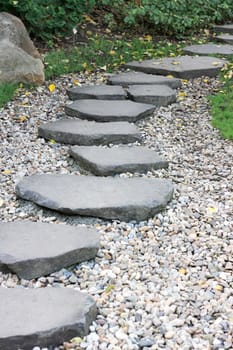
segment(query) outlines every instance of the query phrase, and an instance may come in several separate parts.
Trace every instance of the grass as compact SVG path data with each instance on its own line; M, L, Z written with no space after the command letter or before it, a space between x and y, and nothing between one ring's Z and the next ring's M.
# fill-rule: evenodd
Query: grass
M152 37L148 35L144 37L131 40L120 39L116 40L107 39L98 35L89 38L88 44L73 48L66 52L63 50L58 50L47 53L44 58L46 70L45 71L46 79L52 79L63 74L73 73L80 71L85 71L92 72L101 69L110 72L127 62L134 60L141 60L162 57L172 55L176 56L181 52L182 44L173 44L169 42L156 44L152 41Z
M209 97L211 109L212 121L211 119L212 124L215 128L219 129L222 137L228 139L233 140L233 58L229 60L232 62L226 66L222 73L220 78L223 82L223 88L219 92L214 95Z
M4 84L0 84L0 108L1 108L8 102L12 99L18 86L19 85L15 84L6 83Z

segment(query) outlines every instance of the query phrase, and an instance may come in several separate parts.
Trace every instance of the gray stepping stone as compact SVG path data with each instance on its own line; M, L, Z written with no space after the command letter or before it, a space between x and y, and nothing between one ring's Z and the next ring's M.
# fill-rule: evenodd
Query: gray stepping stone
M183 49L184 53L195 55L208 55L215 54L229 56L229 55L233 55L233 46L226 44L218 44L208 43L210 44L193 45L187 46L184 48Z
M70 104L66 105L65 110L66 114L75 117L82 119L93 120L98 122L121 121L125 121L134 122L147 116L153 113L155 108L153 105L131 102L133 101L123 101L91 100L77 100Z
M110 100L123 100L127 98L127 95L124 89L120 86L119 86L97 85L95 86L91 86L77 87L71 88L67 90L68 95L71 100L88 99Z
M35 222L26 222L0 223L0 268L3 267L3 270L9 269L9 271L16 273L20 278L29 279L40 277L59 270L65 267L70 266L76 263L94 258L97 253L99 245L99 237L98 233L95 229L91 229L84 227L69 226L61 224L60 225Z
M168 75L166 74L170 74L179 78L186 79L194 78L202 76L208 76L212 77L217 75L221 69L221 68L228 62L222 59L206 56L197 57L187 56L179 56L177 57L173 57L158 59L147 60L139 62L137 61L130 62L125 65L126 67L137 71L141 71L146 73Z
M85 121L78 119L70 119L66 118L56 121L43 124L39 127L38 132L39 136L43 137L46 139L53 139L61 143L90 146L91 145L98 145L117 144L121 143L124 144L128 143L132 143L141 139L140 133L136 126L127 122L119 122L99 123L92 121Z
M233 35L226 34L222 34L215 37L215 39L219 40L217 41L225 42L231 44L233 44Z
M0 330L0 349L9 350L31 350L34 346L45 347L58 345L74 337L87 335L89 331L89 327L96 318L97 314L97 309L94 300L87 295L78 291L68 288L48 288L27 289L23 288L0 288L0 319L2 320Z
M172 198L173 188L171 181L163 179L147 178L128 178L63 175L52 175L44 174L42 175L35 175L23 178L16 187L16 192L18 197L35 202L37 204L67 214L73 214L98 217L108 219L115 219L127 221L134 220L145 220L153 216L164 208L169 200Z
M233 34L233 24L228 24L224 25L220 25L214 26L213 30L218 33L226 33Z
M164 168L168 167L168 162L161 157L156 152L145 147L129 147L125 146L110 148L105 148L93 146L87 147L73 146L70 150L70 155L78 161L85 169L90 170L93 174L98 175L112 175L117 173L130 172L138 172L147 171L153 168L155 169Z
M127 89L129 98L136 102L148 103L153 104L157 106L166 106L176 101L176 94L175 90L174 90L169 87L165 85L132 85Z
M154 84L162 85L166 85L174 89L182 87L181 86L181 82L180 80L176 78L172 78L159 75L148 74L140 72L136 72L130 71L132 72L121 73L108 78L108 83L112 85L121 85L125 87L129 86L130 85L156 85Z

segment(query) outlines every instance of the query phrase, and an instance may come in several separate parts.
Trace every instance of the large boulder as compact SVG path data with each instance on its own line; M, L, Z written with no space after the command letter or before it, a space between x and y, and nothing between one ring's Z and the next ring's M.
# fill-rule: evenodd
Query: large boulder
M2 12L0 15L0 83L9 82L19 82L41 84L44 82L44 67L40 57L40 55L30 38L23 23L16 17L10 14Z

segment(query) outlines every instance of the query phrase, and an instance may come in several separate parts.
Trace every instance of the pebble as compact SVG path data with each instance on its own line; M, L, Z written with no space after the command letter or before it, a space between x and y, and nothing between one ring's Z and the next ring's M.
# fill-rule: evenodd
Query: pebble
M91 325L89 335L83 338L79 345L75 345L66 340L66 344L49 350L64 350L69 348L111 350L167 349L199 350L232 348L233 317L232 276L233 257L232 210L232 159L233 149L232 142L220 138L219 132L211 126L207 95L215 92L220 85L217 79L209 78L207 84L201 77L184 83L182 89L187 94L182 100L169 106L156 109L154 115L137 123L143 138L142 144L157 151L170 161L169 169L153 170L145 174L122 173L123 177L140 176L170 178L175 186L174 198L165 210L147 221L126 223L117 221L107 222L100 219L61 215L16 198L14 189L17 182L23 176L38 173L63 173L80 175L84 171L68 158L68 146L46 141L37 137L38 124L59 118L67 101L66 88L74 86L73 81L78 80L81 85L91 85L103 82L106 76L102 71L91 74L77 74L64 76L53 81L57 89L51 94L46 85L26 93L25 89L20 89L14 100L0 111L0 133L2 137L0 148L1 165L0 180L0 221L26 220L95 226L100 234L100 250L95 260L78 264L35 280L20 280L16 275L0 273L0 286L11 288L25 288L64 287L75 288L91 295L96 300L99 312L96 322ZM28 115L27 121L19 122L17 115ZM27 97L28 108L21 103ZM32 350L43 350L36 345Z

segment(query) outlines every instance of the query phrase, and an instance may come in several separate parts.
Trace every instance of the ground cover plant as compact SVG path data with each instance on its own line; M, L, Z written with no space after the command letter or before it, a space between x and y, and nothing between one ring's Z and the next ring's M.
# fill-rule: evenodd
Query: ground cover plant
M0 108L2 108L6 103L12 99L14 95L17 88L17 84L13 84L7 83L9 84L4 83L6 84L0 84Z

